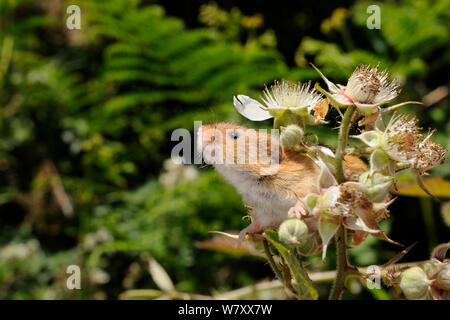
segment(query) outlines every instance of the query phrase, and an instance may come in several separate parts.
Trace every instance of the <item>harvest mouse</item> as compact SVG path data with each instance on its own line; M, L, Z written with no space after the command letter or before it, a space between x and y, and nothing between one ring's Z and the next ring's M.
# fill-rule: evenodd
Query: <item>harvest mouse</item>
M234 186L245 202L251 209L249 214L252 219L252 223L240 232L237 246L241 243L247 234L253 234L268 228L276 228L282 222L287 219L289 210L297 204L299 200L310 193L317 192L317 185L320 168L306 155L281 145L277 136L264 131L253 130L241 125L221 122L200 127L197 133L198 141L198 151L202 152L205 162L212 164L215 168L230 184ZM363 161L356 157L346 156L344 160L344 169L353 173L362 173L367 169Z

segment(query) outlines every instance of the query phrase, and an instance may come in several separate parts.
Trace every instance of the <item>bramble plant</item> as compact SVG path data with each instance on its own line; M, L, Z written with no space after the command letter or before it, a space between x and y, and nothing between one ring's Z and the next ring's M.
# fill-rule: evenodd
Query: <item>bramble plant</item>
M371 133L363 135L354 128L360 119L351 119L350 145L340 152L371 158L386 169L353 177L344 170L345 188L353 190L350 195L363 193L375 207L390 193L400 197L388 208L396 214L378 222L388 237L407 246L418 242L405 261L425 260L438 244L450 241L450 162L425 171L435 176L423 179L426 187L443 202L436 205L414 182L414 172L421 174L427 161L397 166L403 156L414 156L414 148L403 154L396 149L396 127L404 122L402 113L416 115L422 127L439 129L430 138L449 149L450 139L448 75L450 50L449 0L347 1L297 2L291 1L282 6L260 5L233 1L188 1L181 6L175 1L110 0L45 1L11 0L0 2L0 299L277 299L316 296L307 279L308 275L323 300L336 276L334 240L330 239L323 264L322 236L308 224L330 216L320 207L312 207L314 199L332 197L340 191L335 164L337 135L332 128L340 118L316 87L314 96L309 94L321 76L307 64L312 61L338 87L336 92L320 79L320 86L339 102L349 104L346 96L369 105L358 105L354 114L362 112L360 127ZM236 248L234 239L208 234L208 230L236 231L246 227L241 217L249 213L239 193L217 170L170 161L172 148L181 141L172 141L172 134L179 129L191 138L196 129L196 119L207 125L219 121L242 124L257 131L271 129L273 118L282 144L313 164L302 152L326 163L322 181L332 191L316 190L314 182L320 170L316 166L307 203L316 215L299 205L292 210L292 218L280 229L265 231L276 243L257 235ZM353 241L363 241L346 252L359 272L347 268L345 299L395 299L404 293L410 298L419 298L433 288L444 287L449 273L442 260L408 263L408 267L418 267L402 278L405 264L389 259L404 248L377 239L368 232L347 230ZM392 120L390 130L365 122L377 117L380 109L388 125L390 108L370 107L398 93L388 78L382 80L394 90L367 94L367 102L349 88L341 88L358 63L375 65L379 60L401 82L402 94L394 103L411 100L422 101L424 106L408 106ZM234 109L232 96L244 104L246 96L254 98L267 110L255 109L267 120L253 123ZM69 290L67 267L75 264L81 268L81 290ZM381 29L368 29L368 6L380 7ZM359 225L359 221L350 215L340 217L341 205L322 226L334 228L333 220ZM257 98L264 84L276 79L280 81L279 89L268 87L268 104ZM283 220L296 201L293 196L283 212ZM75 11L69 10L74 4L80 8L78 30ZM304 87L279 80L284 78L305 83ZM414 133L409 140L415 145L423 138ZM279 274L274 278L266 257ZM379 286L381 279L395 287ZM395 167L397 177L385 172ZM350 107L338 106L342 114ZM354 182L364 189L351 189Z
M413 101L382 108L401 93L397 82L390 79L387 70L379 71L379 66L361 65L356 67L346 86L333 84L314 66L327 85L329 91L324 90L317 83L313 89L309 84L293 83L283 80L264 90L263 104L247 96L239 95L233 99L239 113L253 121L259 121L274 118L274 128L281 128L280 142L287 147L293 147L309 156L322 169L317 182L317 192L309 194L290 210L288 219L281 224L278 231L265 230L263 242L267 259L274 272L289 292L301 299L318 299L318 293L307 273L302 257L322 252L322 260L326 259L327 247L334 236L336 244L336 275L329 299L340 299L345 288L346 280L350 277L368 277L365 271L349 263L347 237L351 235L353 245L358 246L368 235L403 246L387 237L378 222L389 217L389 205L395 201L390 192L396 185L396 172L409 168L416 174L419 186L431 195L422 182L422 177L428 169L443 163L447 149L429 139L435 130L423 134L417 125L418 119L397 113L397 109L408 104L421 104ZM447 299L450 293L449 278L450 263L445 258L446 251L450 247L449 243L438 246L434 251L430 261L409 268L394 265L412 246L404 250L382 267L380 274L385 284L401 288L408 299ZM308 126L323 124L328 110L329 101L342 117L337 138L338 144L336 152L322 145L316 136L317 144L312 144L306 140ZM364 144L362 155L366 153L370 165L366 172L356 175L344 170L343 161L344 155L354 155L354 148L349 148L348 138L360 139ZM349 136L350 128L359 127L360 135ZM386 123L384 117L390 114L390 120ZM278 256L275 260L273 254Z

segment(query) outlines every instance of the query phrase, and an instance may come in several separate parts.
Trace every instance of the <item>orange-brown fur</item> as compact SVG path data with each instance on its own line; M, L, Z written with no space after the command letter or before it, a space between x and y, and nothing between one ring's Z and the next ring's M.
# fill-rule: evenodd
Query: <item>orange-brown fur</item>
M213 159L212 163L217 170L242 196L245 203L252 208L249 214L252 218L252 224L240 232L238 244L242 241L246 233L253 233L269 227L276 227L283 221L288 218L288 212L297 202L308 194L319 192L317 185L320 169L316 163L305 154L282 146L276 136L263 132L248 132L248 127L227 123L217 123L210 125L204 125L199 132L199 137L202 141L201 150L204 156ZM357 176L367 169L363 161L356 157L350 156L345 156L343 163L345 177ZM269 151L265 160L271 160L267 163L260 162L259 146L264 147L263 139L267 139L266 145ZM250 156L255 151L257 155L256 163L249 163ZM245 159L245 163L238 163L237 159ZM219 148L222 153L224 159L219 158ZM227 163L225 159L232 159L231 163ZM238 143L246 148L238 148ZM222 159L222 163L214 162ZM226 130L231 130L232 135Z
M251 164L245 163L240 165L250 171L255 177L259 177L261 185L273 188L279 192L283 193L288 197L302 198L308 194L313 192L317 192L317 179L321 169L307 156L303 153L298 152L280 145L279 154L280 154L278 171L272 175L260 175L261 169L268 166L264 164ZM344 171L347 177L360 174L367 170L366 164L360 158L350 155L346 155L343 160ZM247 127L230 123L221 122L215 124L202 126L206 135L208 131L213 135L215 130L220 130L222 133L222 137L226 137L226 130L233 130L240 129L245 131L250 129ZM234 160L237 161L237 141L231 141L234 146ZM249 142L247 138L246 143L246 150L249 150ZM269 152L272 139L268 139L268 144ZM256 131L258 138L261 135Z

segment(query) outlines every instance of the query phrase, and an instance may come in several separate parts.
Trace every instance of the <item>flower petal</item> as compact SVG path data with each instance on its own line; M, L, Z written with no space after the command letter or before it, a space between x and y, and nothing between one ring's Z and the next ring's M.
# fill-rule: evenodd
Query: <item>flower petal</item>
M341 193L339 186L330 186L321 196L320 209L323 215L324 214L330 216L334 215L339 217L342 213L342 209L341 211L340 208L336 208L337 201Z
M247 96L243 95L239 95L233 98L234 105L239 113L250 120L255 121L261 121L266 120L272 117L268 110L263 110L265 109L263 105L257 101Z

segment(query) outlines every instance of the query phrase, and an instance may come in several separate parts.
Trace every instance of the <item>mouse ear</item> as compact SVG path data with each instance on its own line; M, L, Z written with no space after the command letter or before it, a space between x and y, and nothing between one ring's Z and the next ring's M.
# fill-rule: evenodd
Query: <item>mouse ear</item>
M233 98L234 105L239 113L250 120L255 121L261 121L266 120L272 117L269 112L269 111L265 109L263 105L257 101L247 96L243 95L239 95Z

